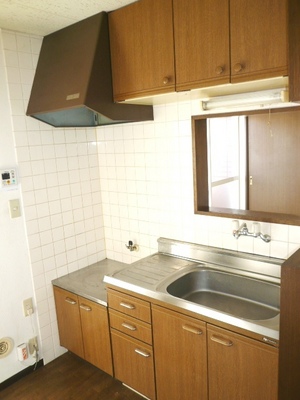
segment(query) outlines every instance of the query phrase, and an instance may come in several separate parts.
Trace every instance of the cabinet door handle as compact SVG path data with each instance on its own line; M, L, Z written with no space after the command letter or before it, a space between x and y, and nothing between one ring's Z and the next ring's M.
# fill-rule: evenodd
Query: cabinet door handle
M163 78L163 84L166 85L170 82L170 77L166 76Z
M136 331L137 330L136 326L129 324L125 322L121 324L123 327L132 331Z
M238 64L235 64L233 68L235 73L242 71L243 69L243 65L240 63L236 63Z
M203 331L201 329L194 327L190 325L186 325L186 324L182 326L183 329L194 334L201 335L203 334Z
M220 75L224 72L224 68L221 66L217 66L215 70L216 74L219 75Z
M221 337L214 335L212 335L211 338L211 340L225 346L229 347L233 346L233 342L231 340L227 339L225 339Z
M136 308L135 307L134 305L129 303L121 302L120 305L121 306L128 309L132 310Z
M86 311L92 311L92 308L84 304L80 304L80 308Z
M76 303L77 302L73 299L69 297L66 297L65 300L66 302L72 305L75 305Z
M134 351L138 354L142 356L147 358L150 357L150 353L147 352L139 349L137 347Z

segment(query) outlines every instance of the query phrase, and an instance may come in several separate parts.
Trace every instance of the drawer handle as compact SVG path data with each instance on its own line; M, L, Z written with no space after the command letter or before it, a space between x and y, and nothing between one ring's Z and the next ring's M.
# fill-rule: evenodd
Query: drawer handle
M139 349L137 349L139 348L135 349L135 352L140 355L147 358L150 357L150 353L147 352Z
M212 335L211 338L211 340L225 346L229 347L233 346L233 342L231 340L225 339L215 335Z
M134 305L129 303L121 302L120 305L121 306L128 309L132 310L136 308L135 307Z
M203 334L202 330L198 328L188 325L184 325L181 327L185 330L194 334L201 335Z
M80 304L80 308L86 311L90 311L88 312L92 311L92 308L86 305L82 304Z
M125 323L120 324L125 328L128 329L131 331L135 331L137 330L136 326L130 324L123 322Z
M70 303L68 304L75 305L76 303L76 301L69 297L66 297L65 300L65 302Z
M278 346L278 342L275 340L270 339L266 337L263 337L263 342L274 346Z

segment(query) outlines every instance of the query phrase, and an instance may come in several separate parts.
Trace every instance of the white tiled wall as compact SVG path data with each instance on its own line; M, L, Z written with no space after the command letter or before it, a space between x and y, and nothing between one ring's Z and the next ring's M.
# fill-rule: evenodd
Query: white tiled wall
M194 214L191 123L191 115L199 114L198 102L193 101L155 106L155 122L132 125L114 126L98 129L97 134L99 143L100 171L106 243L106 250L109 257L122 261L129 262L136 258L144 257L157 249L156 241L159 236L196 243L280 258L286 258L300 247L300 227L275 224L261 223L261 232L271 235L272 241L268 243L249 237L242 237L237 240L232 236L232 220L228 218L207 217ZM140 253L129 253L123 244L132 239L140 245ZM250 231L252 222L246 221Z
M232 219L194 215L191 127L191 116L200 113L198 101L190 101L155 106L155 122L118 125L93 129L52 129L24 115L41 42L40 38L7 31L3 34L15 140L30 254L32 271L43 349L43 357L47 363L60 353L51 284L52 279L107 257L128 263L157 251L157 237L164 237L275 257L286 258L300 247L300 227L261 223L262 231L273 236L269 244L257 239L243 237L237 240L232 237ZM131 239L140 246L139 252L129 252L124 245Z

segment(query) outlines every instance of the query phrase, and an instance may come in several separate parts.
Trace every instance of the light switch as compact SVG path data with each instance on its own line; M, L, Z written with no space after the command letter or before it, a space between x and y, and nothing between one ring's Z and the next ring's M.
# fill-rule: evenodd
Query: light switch
M21 216L20 208L20 204L19 199L11 199L13 200L9 200L9 205L10 217L12 218L16 218Z

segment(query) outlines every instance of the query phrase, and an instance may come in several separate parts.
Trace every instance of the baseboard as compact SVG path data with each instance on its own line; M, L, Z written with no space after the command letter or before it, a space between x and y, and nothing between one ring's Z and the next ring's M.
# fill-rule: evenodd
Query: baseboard
M35 368L35 364L26 368L8 379L1 383L0 384L0 391L3 390L14 383L15 383L22 378L30 374L36 370L44 365L43 359L39 360Z

